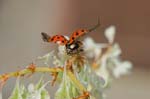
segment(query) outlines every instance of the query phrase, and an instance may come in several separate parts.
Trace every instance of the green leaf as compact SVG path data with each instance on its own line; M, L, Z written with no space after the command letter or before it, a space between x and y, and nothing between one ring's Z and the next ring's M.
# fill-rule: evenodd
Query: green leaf
M22 99L21 93L21 89L19 85L19 77L16 82L16 84L12 94L9 98L10 99Z

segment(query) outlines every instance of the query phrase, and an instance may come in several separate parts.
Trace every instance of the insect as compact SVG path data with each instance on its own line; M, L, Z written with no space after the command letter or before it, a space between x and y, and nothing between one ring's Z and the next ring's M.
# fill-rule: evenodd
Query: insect
M65 47L66 53L69 55L73 55L79 53L83 51L83 46L81 45L83 45L81 41L79 41L79 38L85 35L90 32L91 32L100 26L99 20L98 23L93 27L89 29L80 29L78 30L73 32L69 39L69 41L65 36L61 35L56 35L52 36L52 37L47 34L48 33L43 32L41 33L42 37L45 42L52 42L56 43L60 45L64 45Z

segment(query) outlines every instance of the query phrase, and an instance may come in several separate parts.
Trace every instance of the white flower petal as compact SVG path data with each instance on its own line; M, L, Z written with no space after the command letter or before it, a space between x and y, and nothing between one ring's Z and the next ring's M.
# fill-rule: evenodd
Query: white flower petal
M34 91L34 85L32 83L28 85L28 89L29 93L35 92Z
M113 48L110 54L110 57L118 57L122 52L120 47L119 44L115 43L113 46Z
M132 66L131 62L127 61L123 62L119 64L114 68L113 73L116 78L118 78L122 75L128 74L130 69L132 68Z
M58 54L60 55L64 55L65 53L65 46L60 45L59 47L58 45L58 52L59 50Z
M108 46L107 44L95 43L93 39L89 37L87 37L84 41L84 47L86 55L88 58L93 58L97 59L100 55L102 50L102 48L104 48Z
M115 26L111 25L113 26L108 27L105 31L105 37L108 39L109 43L113 43L115 35L116 30Z
M109 81L109 73L107 69L107 66L106 61L108 56L106 55L104 55L101 60L100 68L96 70L96 74L102 78L104 79L104 83L103 87L107 86L107 85Z
M97 47L103 49L101 48L105 48L109 46L109 44L103 43L97 43L96 47L97 45Z
M94 54L96 61L100 56L102 51L100 50L102 49L98 49L98 48L94 50Z
M102 83L104 84L103 87L107 86L107 85L109 81L109 73L107 69L105 68L98 68L100 69L96 70L96 74L102 79L103 79L104 82Z
M53 62L54 65L57 66L61 66L61 63L59 59L55 56L53 56L54 61Z

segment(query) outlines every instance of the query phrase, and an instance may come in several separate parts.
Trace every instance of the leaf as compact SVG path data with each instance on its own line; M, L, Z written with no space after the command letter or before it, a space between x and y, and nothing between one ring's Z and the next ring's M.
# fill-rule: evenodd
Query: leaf
M21 94L21 89L19 85L19 77L16 81L16 84L12 94L9 98L10 99L22 99Z
M48 82L44 84L43 81L43 79L39 79L41 80L35 85L33 84L29 84L28 86L28 90L23 86L25 85L19 85L19 80L17 79L15 88L14 89L12 95L8 98L11 99L50 99L50 95L49 94L46 90L45 87L49 82L48 80Z

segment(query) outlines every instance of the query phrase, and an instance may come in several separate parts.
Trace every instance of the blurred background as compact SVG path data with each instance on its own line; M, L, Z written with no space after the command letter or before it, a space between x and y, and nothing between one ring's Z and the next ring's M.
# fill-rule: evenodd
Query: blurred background
M98 17L100 17L101 27L95 31L88 35L92 37L98 42L105 42L107 41L104 37L103 33L106 28L111 25L115 25L117 29L116 41L120 44L123 51L122 58L132 61L134 66L131 74L123 77L120 79L113 81L112 87L110 90L106 91L107 99L150 99L150 61L149 55L150 47L148 43L150 43L150 5L149 7L150 1L148 0L0 0L0 73L4 73L17 70L21 67L31 63L37 56L41 56L45 54L55 48L55 44L47 44L42 41L40 33L43 31L48 33L51 35L58 34L62 34L69 35L75 30L79 28L87 28L92 26L96 24ZM6 87L8 88L3 91L5 99L11 94L9 94L13 87L12 84L16 80L11 80Z

